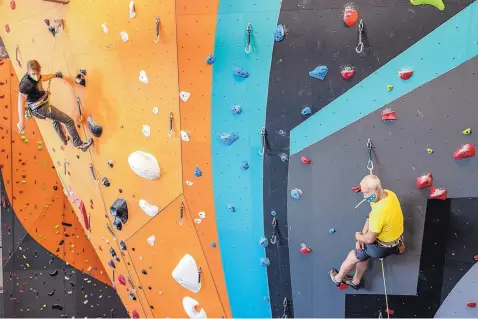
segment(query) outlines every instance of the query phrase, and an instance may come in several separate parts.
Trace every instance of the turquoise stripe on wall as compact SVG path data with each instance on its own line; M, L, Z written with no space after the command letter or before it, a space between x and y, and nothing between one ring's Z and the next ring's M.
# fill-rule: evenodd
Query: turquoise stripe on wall
M213 67L212 124L212 158L214 197L220 248L228 294L233 317L271 317L267 276L267 269L260 265L260 258L265 256L265 250L258 244L260 237L264 235L263 216L263 160L259 153L261 146L261 129L265 124L265 119L271 60L274 41L274 34L280 10L280 0L255 1L251 0L220 0L216 31L215 48L216 60ZM239 139L229 147L218 142L217 135L224 132L233 132L239 135ZM253 25L252 51L249 55L244 52L246 41L246 27L249 22ZM233 67L242 67L250 74L248 79L236 79L232 73ZM243 114L237 115L231 112L231 107L237 104L241 106ZM242 161L248 161L250 168L246 171L242 170ZM236 211L232 212L228 210L228 205L233 205Z
M296 153L321 140L420 86L443 74L474 57L478 54L478 2L474 2L462 11L411 47L341 96L295 128L291 132L291 155ZM405 67L414 69L413 77L405 82L397 76L399 70ZM387 84L393 85L393 91L387 91Z

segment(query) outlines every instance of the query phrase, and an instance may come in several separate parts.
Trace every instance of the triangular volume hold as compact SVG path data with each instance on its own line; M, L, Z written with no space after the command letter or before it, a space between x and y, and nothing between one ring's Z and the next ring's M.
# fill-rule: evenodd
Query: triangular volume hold
M200 306L199 308L199 303L195 299L188 297L184 297L183 300L183 307L187 315L192 319L207 319L207 316L205 311Z
M199 274L198 267L194 259L190 254L186 254L179 262L175 269L174 269L172 273L172 277L182 286L187 289L195 293L199 293L201 286Z

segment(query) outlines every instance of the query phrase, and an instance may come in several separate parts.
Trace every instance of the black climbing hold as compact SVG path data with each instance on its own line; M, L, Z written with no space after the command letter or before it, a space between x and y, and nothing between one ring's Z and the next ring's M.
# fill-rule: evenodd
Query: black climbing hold
M60 245L60 246L64 244L64 240L59 240L61 241L57 244L59 245Z
M111 246L110 248L110 252L111 256L117 260L118 262L119 260L119 258L115 251Z
M63 227L64 226L70 227L73 225L70 223L62 222Z
M101 181L101 184L107 187L110 187L111 184L110 184L109 180L105 177L103 177Z
M44 19L44 23L48 26L50 26L50 22L49 19Z
M48 274L50 274L50 276L54 277L58 275L58 270L56 270L54 271Z
M70 282L70 284L73 288L74 287L77 285L73 282Z
M113 226L118 230L121 231L122 229L122 225L121 220L117 217L116 216L113 222Z
M128 209L126 201L124 199L118 198L118 200L117 198L111 207L110 206L110 211L111 215L116 217L120 219L121 223L126 223L128 219Z
M142 274L147 275L147 274L146 270L142 269L141 273L142 271Z
M53 296L55 292L55 290L53 290L47 294L49 295L47 296Z
M120 248L123 250L126 250L126 248L127 250L126 245L124 241L120 241L119 246L120 244Z
M113 168L114 165L112 160L109 160L108 162L108 166L111 168Z
M113 261L111 260L109 260L108 263L109 266L113 268L117 268L116 267Z
M87 74L87 73L86 69L82 68L81 68L79 73L78 74L75 78L75 82L78 84L83 85L81 86L86 86L86 83L85 78Z
M57 254L60 250L60 248L57 248L56 250Z
M121 193L123 192L122 189L118 189L118 192Z
M136 300L136 299L135 295L131 292L129 294L130 299L135 300Z
M100 137L102 134L102 126L101 126L95 122L92 116L90 114L87 119L88 126L92 134L96 137Z
M54 188L53 189L56 191L58 188L56 185L52 187Z
M149 288L147 289L152 290L152 287L150 286L147 287Z
M64 307L58 304L54 304L53 306L52 304L52 309L61 310L59 311L63 310Z

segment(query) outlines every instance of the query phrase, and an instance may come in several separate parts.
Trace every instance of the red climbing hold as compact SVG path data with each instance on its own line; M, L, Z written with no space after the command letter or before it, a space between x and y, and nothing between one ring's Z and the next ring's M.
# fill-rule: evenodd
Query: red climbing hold
M430 193L429 198L431 199L435 199L446 200L447 196L447 192L446 189L442 188L438 188L432 187L430 189Z
M10 28L8 24L5 24L4 29L5 27L5 32L8 33L10 32Z
M432 186L432 174L430 173L426 173L428 174L417 177L416 182L417 188L420 189L421 189Z
M348 287L349 286L343 283L341 283L337 288L342 291L347 289Z
M400 78L404 80L407 80L411 78L413 74L413 70L401 70L400 72L399 70L399 74L398 72Z
M1 200L2 204L2 208L5 209L6 209L6 201L5 196L2 196Z
M134 319L138 319L140 317L138 312L135 310L132 311L132 316Z
M394 315L394 310L388 308L385 310L386 312L387 313L390 315Z
M478 255L475 255L474 258L475 261L478 261Z
M85 229L90 230L90 226L89 221L85 207L84 202L80 200L80 202L79 209L81 213L83 218L84 224Z
M355 186L353 186L352 189L355 193L359 193L361 190L361 186L359 185Z
M16 4L14 0L11 0L10 3L10 8L13 10L15 10L16 6Z
M126 285L126 280L125 278L121 273L118 277L118 282L122 285Z
M359 17L358 12L358 11L351 7L347 6L348 7L345 7L343 19L345 23L348 27L353 27L357 22Z
M394 111L389 108L387 108L383 110L381 114L381 119L384 120L397 120L397 117L395 111Z
M312 251L310 247L306 244L305 243L301 243L300 253L301 252L303 254L310 254Z
M343 79L348 80L352 78L353 77L355 73L355 69L352 67L348 66L344 66L341 71L341 75Z
M307 157L306 156L302 156L301 158L301 162L307 165L310 165L311 164L311 160Z
M453 155L456 160L461 159L472 157L476 156L475 155L475 149L473 145L471 144L465 144L460 148L455 151Z
M467 307L472 308L476 308L476 304L477 306L476 302L469 302L468 304L467 302Z

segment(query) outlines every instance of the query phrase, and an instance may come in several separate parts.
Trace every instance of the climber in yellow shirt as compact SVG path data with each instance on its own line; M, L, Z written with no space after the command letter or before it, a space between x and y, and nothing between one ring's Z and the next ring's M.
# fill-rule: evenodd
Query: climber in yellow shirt
M384 190L378 177L374 175L368 175L362 179L360 184L364 199L370 203L371 207L371 212L367 218L362 231L355 234L356 244L356 249L349 252L339 271L335 269L330 270L329 274L333 282L338 286L343 282L356 290L360 289L361 279L367 268L369 258L384 258L393 254L403 253L404 249L403 238L404 225L403 220L403 215L399 201L395 193L387 189ZM355 266L355 273L353 277L347 276Z

